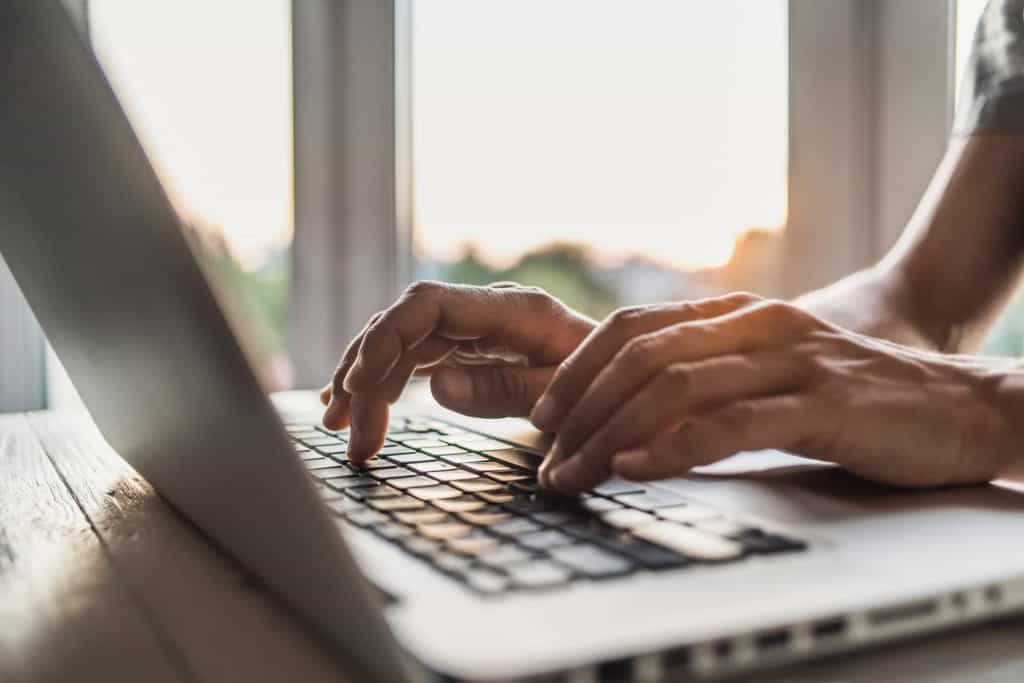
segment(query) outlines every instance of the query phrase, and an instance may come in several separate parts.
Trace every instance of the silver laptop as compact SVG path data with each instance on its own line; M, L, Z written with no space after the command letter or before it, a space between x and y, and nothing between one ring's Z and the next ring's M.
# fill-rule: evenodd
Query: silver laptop
M1024 498L1007 485L908 493L872 486L825 465L774 452L742 454L689 477L646 486L615 480L578 499L553 498L537 492L534 474L543 444L522 420L471 421L407 399L398 404L384 451L367 469L352 469L344 459L346 433L321 429L315 399L307 394L285 396L277 412L262 392L182 233L172 209L92 55L56 0L8 0L0 4L0 249L105 437L172 504L327 637L352 680L396 682L424 679L490 681L651 681L720 676L987 619L1024 607ZM678 531L660 535L631 532L653 522Z

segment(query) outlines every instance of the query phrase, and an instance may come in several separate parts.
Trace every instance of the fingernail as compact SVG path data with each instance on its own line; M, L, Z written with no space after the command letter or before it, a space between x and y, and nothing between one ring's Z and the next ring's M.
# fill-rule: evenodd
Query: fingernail
M468 373L458 370L445 370L438 373L434 380L439 384L438 388L446 397L455 402L460 403L466 403L472 400L472 381Z
M549 476L551 487L557 491L564 493L562 486L562 473L560 468L551 472Z
M544 394L534 407L530 416L530 421L539 429L546 431L552 431L553 424L552 423L556 417L558 408L557 403L551 395Z

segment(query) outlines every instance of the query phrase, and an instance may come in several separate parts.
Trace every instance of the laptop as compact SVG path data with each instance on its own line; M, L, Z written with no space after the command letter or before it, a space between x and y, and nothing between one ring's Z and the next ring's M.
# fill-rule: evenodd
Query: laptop
M1008 484L908 493L865 484L833 467L772 451L742 454L687 477L644 486L616 479L572 500L539 493L534 474L546 444L524 421L466 419L411 396L397 404L385 448L367 469L352 468L344 458L346 433L322 429L315 397L304 393L279 396L277 407L264 395L133 132L93 57L57 0L9 0L0 5L0 250L105 438L168 501L320 633L354 681L646 681L715 678L992 618L1024 608L1024 498Z

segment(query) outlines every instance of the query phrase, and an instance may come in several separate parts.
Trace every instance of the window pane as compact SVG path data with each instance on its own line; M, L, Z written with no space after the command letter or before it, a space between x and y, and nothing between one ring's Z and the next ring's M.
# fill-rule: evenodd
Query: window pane
M414 78L415 244L419 276L478 283L507 279L543 286L594 316L618 306L646 301L699 297L734 288L779 294L781 234L786 215L788 117L787 10L786 0L681 2L674 0L420 0L414 3Z
M283 331L288 279L288 250L292 235L292 138L290 1L202 0L89 0L91 40L105 70L174 203L207 259L207 266L244 338L268 390L289 387L292 377L284 351Z

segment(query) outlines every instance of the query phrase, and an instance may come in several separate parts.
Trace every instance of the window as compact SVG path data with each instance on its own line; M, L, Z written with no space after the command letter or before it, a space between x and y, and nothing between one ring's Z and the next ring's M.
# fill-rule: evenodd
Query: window
M693 2L665 0L417 0L412 11L413 242L417 276L478 284L507 279L540 286L596 317L625 304L705 296L736 288L779 296L783 230L787 208L788 90L788 4L785 0Z
M158 1L89 0L89 26L93 46L139 137L196 244L236 326L243 325L241 332L268 390L289 388L293 380L283 341L289 277L289 247L292 237L292 82L290 0Z

